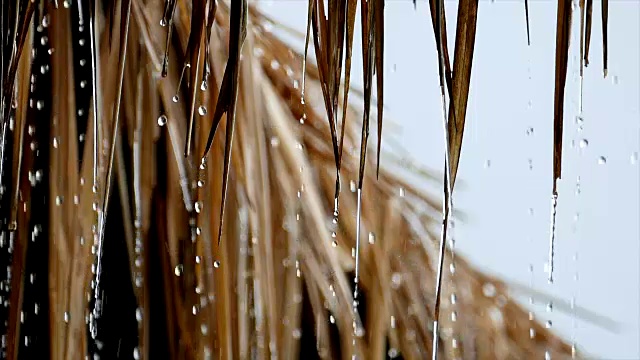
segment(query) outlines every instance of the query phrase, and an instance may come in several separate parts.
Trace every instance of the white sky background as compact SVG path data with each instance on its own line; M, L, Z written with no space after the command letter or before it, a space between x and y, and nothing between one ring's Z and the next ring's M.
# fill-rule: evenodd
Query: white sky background
M600 1L594 2L590 65L585 72L583 99L583 131L579 132L575 119L578 113L579 75L578 11L574 12L572 43L566 91L563 178L560 184L556 239L555 284L547 284L544 266L547 260L550 226L556 2L549 0L530 0L531 47L527 47L523 1L512 0L481 1L479 12L469 105L454 206L468 214L465 223L456 223L455 234L457 249L485 271L526 286L532 281L535 289L559 297L568 303L574 295L576 304L620 323L619 331L611 332L561 313L557 304L552 314L546 313L544 301L538 301L534 308L540 320L553 320L553 328L569 340L575 336L579 348L598 359L640 359L640 297L639 164L637 159L640 143L640 0L611 0L609 11L609 76L602 79L602 40ZM399 137L413 158L432 169L443 169L443 141L440 98L434 37L426 1L418 1L416 12L410 0L387 0L385 15L385 115L404 128ZM259 0L260 7L273 17L302 32L306 25L307 2L303 0ZM361 37L357 31L354 42L353 86L362 87ZM457 1L446 1L450 52L454 49ZM580 180L580 196L575 193L577 176ZM578 145L583 138L589 142L583 149ZM441 191L432 185L425 184L427 190ZM303 44L296 40L293 45L300 49ZM600 164L600 156L606 157L606 164ZM528 158L532 160L533 170L529 170ZM527 295L518 298L527 304ZM531 126L534 135L525 134ZM533 264L533 277L528 265Z

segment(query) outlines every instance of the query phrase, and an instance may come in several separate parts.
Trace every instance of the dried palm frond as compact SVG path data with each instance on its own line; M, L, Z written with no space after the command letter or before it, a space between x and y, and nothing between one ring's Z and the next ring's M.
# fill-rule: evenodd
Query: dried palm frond
M310 18L317 61L315 66L266 29L270 21L245 1L182 0L54 1L17 0L2 2L2 153L0 173L0 240L2 356L11 359L75 359L91 353L106 358L178 359L321 358L428 358L433 350L444 358L571 358L572 348L535 320L509 296L506 284L481 272L438 243L435 214L443 212L437 198L416 189L398 172L379 162L383 103L384 0L361 2L365 65L364 112L347 104L357 0L329 0L339 11L325 9L322 1L310 0ZM441 66L441 86L449 91L448 142L453 167L446 174L453 185L461 149L475 36L478 0L460 1L453 73L448 56L442 1L430 1ZM364 172L375 162L366 157L374 68L376 74L379 173ZM558 70L566 60L565 40L559 38ZM342 189L341 208L331 216L338 189ZM436 291L436 276L444 264L443 286ZM568 23L568 14L559 10L558 24ZM433 319L441 325L434 342ZM341 81L345 43L345 85ZM559 71L557 87L564 87ZM350 280L356 275L358 292Z

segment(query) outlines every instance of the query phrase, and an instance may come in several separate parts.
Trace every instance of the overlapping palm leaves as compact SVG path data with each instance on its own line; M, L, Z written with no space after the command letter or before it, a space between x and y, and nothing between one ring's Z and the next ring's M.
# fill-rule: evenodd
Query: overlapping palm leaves
M301 66L307 56L295 53L262 28L268 21L243 1L156 1L123 0L105 4L78 0L59 2L18 0L2 3L2 209L3 264L9 264L2 296L9 299L1 317L7 324L6 357L70 358L88 352L114 356L125 353L152 359L166 349L173 358L241 357L292 354L311 338L321 357L360 355L373 358L395 349L407 358L423 358L433 353L455 357L474 352L482 359L499 355L540 356L545 350L563 357L571 350L537 323L530 322L522 310L506 298L504 285L475 271L457 257L454 287L415 289L415 284L436 284L435 257L440 269L448 260L443 238L439 250L430 229L433 220L420 209L444 210L380 166L383 107L384 0L330 0L326 9L323 1L310 0L308 38L314 42L317 66ZM460 1L453 67L448 56L443 0L431 0L430 7L436 40L444 108L448 164L444 184L448 197L453 189L461 150L475 36L478 0ZM348 104L356 7L361 9L364 86L364 108L357 114ZM558 20L555 129L561 135L563 92L568 44L569 2L560 2ZM337 202L345 178L354 180L358 198L343 194L336 249L332 247L323 218L326 203ZM365 173L374 74L377 93L378 146L375 178ZM456 322L439 316L441 293L450 297L454 288L469 289L469 295L459 294L460 319ZM353 302L348 276L351 271L362 284L361 307L338 307ZM366 314L366 338L351 342L352 322L359 312ZM592 1L586 1L584 60L588 60ZM473 299L485 282L498 287L494 298ZM498 307L511 321L505 325L492 323L487 311ZM560 176L561 136L555 135L554 180ZM226 114L224 150L217 147L214 137ZM327 117L316 114L311 105L314 97L322 98ZM276 260L301 263L302 279L291 266L276 267ZM602 3L605 72L607 1ZM129 257L129 264L119 278L115 259ZM130 280L132 290L118 295L118 279ZM152 124L160 113L169 120L161 132ZM531 326L538 335L534 341L507 334L526 334ZM430 335L431 320L440 320L443 332ZM303 199L298 201L293 181L305 184ZM388 287L397 272L405 279L396 289ZM280 274L287 279L284 289L272 289ZM301 117L307 121L302 130L291 130ZM211 152L211 164L193 158ZM84 48L87 22L92 50ZM397 199L396 187L401 186L409 196ZM306 306L316 319L302 321ZM88 83L92 87L93 107L85 89ZM86 297L92 276L95 295ZM451 204L445 199L445 228ZM111 196L117 206L106 216ZM363 261L351 261L351 247ZM218 246L210 241L216 227ZM182 60L182 66L173 66L169 59ZM293 203L302 211L290 215ZM215 109L209 119L205 104ZM336 331L342 335L340 341L331 340ZM368 232L369 243L358 245ZM186 90L181 85L188 68ZM233 137L241 143L232 151ZM315 181L310 168L321 174ZM93 133L85 133L91 120ZM277 222L286 221L285 232ZM280 324L283 313L289 322Z

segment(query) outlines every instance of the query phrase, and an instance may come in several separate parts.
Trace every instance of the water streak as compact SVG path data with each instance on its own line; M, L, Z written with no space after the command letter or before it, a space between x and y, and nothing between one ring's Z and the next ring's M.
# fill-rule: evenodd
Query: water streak
M558 201L558 196L557 192L552 195L551 218L551 223L549 243L548 264L548 281L551 285L554 281L554 276L553 278L554 268L555 245L556 231L557 205Z
M126 61L126 51L128 40L131 9L132 0L128 0L126 4L125 16L123 20L124 24L124 32L121 38L122 42L120 52L119 79L114 110L113 128L111 133L112 137L110 145L109 158L107 165L107 171L103 201L102 212L99 212L98 233L98 246L94 295L95 304L93 314L94 320L91 326L91 332L94 339L97 335L97 328L95 320L101 316L101 294L100 283L102 272L102 261L104 242L104 236L107 212L109 203L112 173L116 143L118 133L120 109L122 94L124 72Z

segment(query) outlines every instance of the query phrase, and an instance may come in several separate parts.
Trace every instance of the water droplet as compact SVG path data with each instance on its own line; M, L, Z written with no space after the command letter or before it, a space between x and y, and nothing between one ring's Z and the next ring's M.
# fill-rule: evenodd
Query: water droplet
M203 116L207 114L207 109L204 105L200 105L202 106L199 106L198 111L199 115Z
M583 138L584 139L581 139L579 143L579 147L583 149L588 147L589 143L587 139Z
M85 39L80 39L79 41L79 45L82 46L86 45L85 44Z
M65 323L69 323L70 317L69 312L64 312L64 321Z
M201 330L202 335L207 335L208 331L208 326L205 324L201 324L200 330Z
M455 305L457 301L457 297L455 293L452 293L450 298L452 306L453 305Z
M581 116L576 116L575 121L576 125L581 126L582 126L584 122L584 118Z
M456 311L452 311L451 314L451 320L452 322L456 322L457 320L457 313Z
M220 261L216 261L218 260L214 261L213 266L214 264L214 268L219 268L221 264Z
M70 6L71 5L69 0L64 0L63 3L63 7L65 8L69 8Z
M486 168L490 168L491 164L491 160L486 160L484 164L485 169Z
M48 37L46 36L42 36L44 37L41 37L40 41L43 46L47 44L48 42Z
M172 97L172 101L175 103L177 103L179 99L179 97L177 94Z
M400 287L403 278L401 273L396 273L393 273L391 279L391 288L393 289L397 289Z
M86 59L81 59L79 62L80 66L84 66L86 63Z
M545 360L551 360L551 356L549 351L545 351L545 356L544 354Z
M532 136L534 133L534 129L533 127L529 127L526 131L526 135L528 136Z
M355 181L351 180L350 183L350 190L351 192L355 192L356 190L356 185Z
M163 114L158 117L157 122L159 126L163 126L167 123L167 119L168 120L166 115Z
M606 164L607 160L606 157L602 156L601 155L598 159L598 164L602 165Z
M133 352L133 356L134 360L139 360L140 358L140 351L138 347L135 347Z
M619 83L619 77L616 75L615 74L612 78L612 81L614 85L618 85Z
M80 86L81 88L85 88L87 84L87 81L86 80L82 80L81 82L80 80Z
M44 102L43 100L39 100L36 102L36 106L38 110L41 110L44 106Z
M487 297L494 297L496 294L496 290L495 285L489 282L488 282L483 285L483 294Z
M372 232L370 232L368 238L369 244L374 244L375 242L375 234Z
M273 70L276 70L280 68L280 64L277 60L273 59L275 60L272 60L270 65Z
M634 165L638 163L638 152L633 152L630 158L630 161L632 165Z
M553 310L553 303L549 302L546 307L546 311L548 312L552 312Z
M136 320L139 322L141 322L143 318L143 312L142 308L138 307L135 312Z
M202 202L198 201L195 204L195 209L196 213L200 213L202 210L202 206L203 208Z
M330 315L329 318L329 320L331 324L335 324L335 317L332 315Z
M292 337L295 339L300 339L302 334L302 330L297 328L292 331Z
M174 269L174 274L177 276L181 276L183 269L183 265L181 264L177 265L176 265Z
M395 348L390 348L387 355L391 358L395 358L398 357L399 353L399 351Z
M337 241L333 240L335 241L332 241L331 245L333 246L331 247L335 247L333 248L337 247L338 244Z
M197 186L199 187L203 187L204 185L204 181L202 180L198 180L197 182Z
M43 17L42 22L42 26L45 28L47 28L50 22L50 18L49 14L45 14Z
M545 324L545 326L548 330L549 329L552 327L552 322L551 320L547 320Z
M279 139L275 136L270 139L270 143L272 147L277 147L279 144Z

